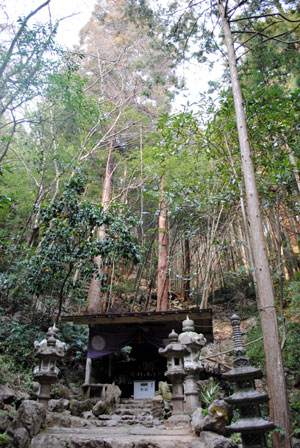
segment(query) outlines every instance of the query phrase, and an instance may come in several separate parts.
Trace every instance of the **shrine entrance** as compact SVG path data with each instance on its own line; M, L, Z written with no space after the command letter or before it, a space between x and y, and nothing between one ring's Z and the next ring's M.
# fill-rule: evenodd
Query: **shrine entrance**
M158 348L152 344L146 341L139 335L129 345L124 347L120 350L109 355L102 357L93 359L92 363L90 379L88 383L97 384L114 383L119 386L122 392L122 398L129 398L133 396L136 388L147 389L151 387L150 383L154 383L153 391L157 390L159 381L165 381L164 373L166 370L166 360L158 355ZM144 398L151 398L147 396Z

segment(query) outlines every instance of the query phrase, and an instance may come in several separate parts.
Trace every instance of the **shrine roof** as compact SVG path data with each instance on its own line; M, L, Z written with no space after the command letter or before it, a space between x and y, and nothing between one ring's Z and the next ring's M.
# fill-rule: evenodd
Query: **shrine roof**
M83 314L62 316L62 321L67 322L72 322L79 325L85 324L90 326L99 325L109 326L116 325L143 325L152 326L164 324L178 332L182 332L182 322L187 316L194 321L196 331L204 334L208 341L213 340L212 309L201 309L197 307L192 308L183 310L174 310L158 312L139 312L117 313L95 314Z

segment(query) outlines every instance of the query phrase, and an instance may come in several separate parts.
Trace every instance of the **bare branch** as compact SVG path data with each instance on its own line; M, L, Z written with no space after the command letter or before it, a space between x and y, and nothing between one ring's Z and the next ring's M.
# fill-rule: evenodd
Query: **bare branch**
M27 164L22 156L18 153L16 149L12 148L11 149L11 150L17 157L22 163L25 168L26 171L29 177L34 181L35 184L39 189L40 185L39 183L35 177L31 172Z
M23 20L21 25L18 31L14 37L9 48L2 64L0 68L0 78L2 77L4 72L11 57L15 46L23 31L26 25L30 18L36 14L43 8L49 4L51 0L47 0L39 6L33 11Z
M3 152L0 157L0 164L6 155L9 149L12 139L12 137L15 131L17 124L17 123L14 119L13 125L9 138L8 138Z
M283 41L278 39L278 36L279 37L293 33L300 25L300 24L293 28L292 30L281 33L274 36L268 36L262 32L248 31L237 31L232 33L237 34L252 34L252 36L242 43L236 48L236 50L243 46L253 39L258 36L264 37L267 38L258 44L259 45L269 40L273 40L278 41L281 43L287 44L292 43L296 43L299 41ZM250 49L257 47L256 46L256 44L255 46ZM264 28L267 29L268 27Z
M300 40L294 41L284 41L280 39L276 38L282 35L289 34L290 34L297 29L300 25L300 24L290 32L286 33L282 33L276 36L266 37L267 38L263 40L250 48L249 48L240 56L236 58L236 61L240 60L239 59L250 51L253 51L253 49L260 45L261 45L266 42L272 40L279 42L286 45L299 43L300 41ZM265 36L263 35L262 35L263 37Z
M264 14L256 16L253 16L241 17L237 19L234 19L230 20L231 23L238 22L246 20L263 18L270 17L278 17L278 16L282 18L286 21L292 23L298 23L300 22L300 18L299 20L293 20L286 17L280 13L273 13L271 14Z

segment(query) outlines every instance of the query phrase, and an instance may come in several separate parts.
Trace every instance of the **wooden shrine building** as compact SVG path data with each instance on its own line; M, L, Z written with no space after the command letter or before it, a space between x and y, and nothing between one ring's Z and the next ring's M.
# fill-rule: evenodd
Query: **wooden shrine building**
M159 381L165 381L164 373L166 369L166 359L161 357L158 353L158 348L164 346L164 341L173 329L179 334L182 330L182 323L188 315L194 322L196 331L203 334L209 343L213 340L212 309L193 308L188 310L179 310L159 312L124 313L120 314L91 314L67 316L62 317L63 321L80 325L84 324L89 326L89 339L84 389L85 388L88 396L97 395L97 389L104 384L115 382L121 389L123 397L131 397L136 383L151 381L156 390Z

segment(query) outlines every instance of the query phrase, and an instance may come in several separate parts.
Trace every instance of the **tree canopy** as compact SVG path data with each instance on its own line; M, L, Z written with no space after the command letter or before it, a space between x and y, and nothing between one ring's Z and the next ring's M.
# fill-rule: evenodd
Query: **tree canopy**
M2 254L0 268L1 312L9 317L21 312L20 326L58 318L65 313L86 311L88 292L93 276L102 284L96 300L112 312L145 311L166 308L211 307L219 301L233 301L236 309L258 318L262 298L255 245L251 239L252 224L246 169L239 151L242 146L236 92L230 88L234 64L240 89L240 113L243 108L253 169L253 181L257 189L261 229L274 298L273 317L282 327L281 343L287 368L296 373L296 367L286 354L292 350L288 330L299 333L296 327L300 277L299 216L299 96L300 7L298 1L271 0L244 2L170 1L167 6L142 0L96 0L90 19L80 31L80 45L67 52L56 41L57 24L31 22L48 1L18 20L16 28L1 23L0 66L0 246ZM183 62L197 64L201 83L201 64L217 60L225 67L222 81L211 80L209 92L175 114L172 101L184 84L177 67ZM232 37L232 60L226 56L229 30ZM97 264L97 256L105 267L102 271ZM104 193L109 181L109 195Z

